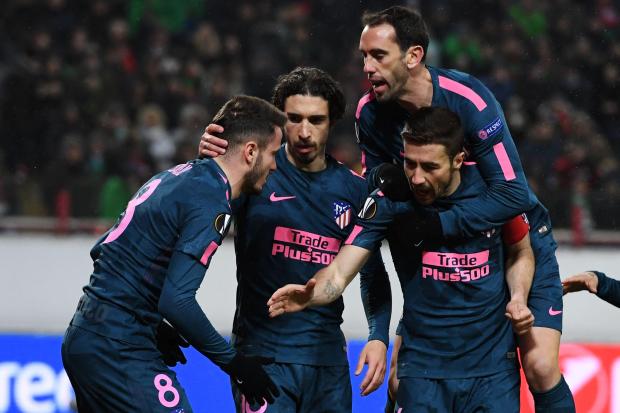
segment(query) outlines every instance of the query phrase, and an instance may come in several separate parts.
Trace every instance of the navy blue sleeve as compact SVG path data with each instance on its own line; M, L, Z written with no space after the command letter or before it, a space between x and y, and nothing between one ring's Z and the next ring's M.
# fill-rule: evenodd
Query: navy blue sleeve
M196 300L196 293L202 282L205 275L205 267L195 258L180 251L175 251L170 259L169 270L164 283L158 305L158 310L181 334L192 346L220 367L229 363L235 356L235 351L223 337L216 331L199 305Z
M474 104L468 100L463 100L459 113L465 134L465 138L470 155L469 160L476 162L479 171L489 188L477 197L459 204L449 210L439 213L444 234L448 238L470 238L491 227L500 226L513 217L531 209L536 205L536 198L529 190L520 159L500 105L488 89L475 79L471 78L471 88L463 86L472 93Z
M591 271L595 273L598 279L597 296L611 304L617 307L620 307L620 281L607 277L605 274L597 271Z
M368 341L373 340L381 340L388 348L389 344L389 331L392 303L391 291L389 277L386 270L379 250L375 250L360 272L360 286L361 296L369 328L369 334Z

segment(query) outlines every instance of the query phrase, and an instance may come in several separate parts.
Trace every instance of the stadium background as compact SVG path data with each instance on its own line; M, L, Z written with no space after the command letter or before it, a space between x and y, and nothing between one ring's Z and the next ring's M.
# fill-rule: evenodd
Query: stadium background
M620 10L613 0L492 1L416 1L403 2L335 0L264 0L227 2L188 0L3 0L0 10L0 281L0 411L45 412L66 411L70 395L59 358L60 335L68 322L90 270L88 251L95 238L123 208L134 190L154 172L194 157L199 137L215 110L233 94L244 93L269 98L276 76L302 64L322 67L342 83L349 103L346 118L337 125L329 145L332 154L355 169L358 157L353 132L353 116L358 98L367 87L357 46L362 11L399 3L419 7L429 24L433 37L427 63L471 72L489 86L503 106L531 185L550 210L560 244L559 257L563 277L587 269L600 269L617 278L620 261L620 90ZM620 412L620 310L582 292L566 298L562 366L575 393L579 412ZM232 246L228 241L217 255L198 298L221 332L230 333L235 284ZM224 375L192 352L189 364L178 371L198 411L229 411L231 402ZM359 295L353 286L347 293L344 330L350 341L350 354L353 361L366 333ZM364 400L356 396L354 411L379 411L385 392L385 387ZM394 318L399 314L403 299L394 280Z

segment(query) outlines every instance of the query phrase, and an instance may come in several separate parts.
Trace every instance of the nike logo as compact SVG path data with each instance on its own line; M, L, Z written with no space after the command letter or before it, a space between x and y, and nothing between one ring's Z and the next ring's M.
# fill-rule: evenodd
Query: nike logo
M418 241L420 242L414 243L414 245L416 248L420 246L423 242L423 240Z
M555 316L561 314L562 312L561 310L557 311L552 309L552 307L549 307L548 313L550 314L548 315Z
M276 196L274 192L273 191L269 198L271 202L275 202L293 199L297 197L295 196Z

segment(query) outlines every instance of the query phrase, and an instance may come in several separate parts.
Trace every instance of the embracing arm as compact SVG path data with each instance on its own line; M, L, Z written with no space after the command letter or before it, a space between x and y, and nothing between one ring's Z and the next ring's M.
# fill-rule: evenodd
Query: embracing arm
M527 333L532 326L534 321L534 317L527 306L527 300L532 282L534 273L535 263L533 252L530 243L529 235L527 231L521 240L512 244L505 246L507 251L505 276L510 295L510 300L506 308L506 316L512 321L514 331L519 335Z
M268 302L270 317L274 317L287 313L300 311L310 306L319 306L328 304L340 297L346 287L360 270L371 255L371 251L363 248L351 245L344 245L332 263L319 271L304 285L288 284L274 292Z

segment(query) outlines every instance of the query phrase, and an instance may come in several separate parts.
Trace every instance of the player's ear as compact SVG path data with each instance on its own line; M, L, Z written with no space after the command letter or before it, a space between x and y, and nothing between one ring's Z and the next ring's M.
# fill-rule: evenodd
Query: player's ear
M405 59L406 63L408 69L412 69L416 66L421 63L424 56L425 52L422 46L417 45L415 46L410 46L407 50L405 55Z
M244 152L243 150L244 159L247 165L252 166L254 165L259 155L259 149L257 143L254 141L247 141L244 146Z
M453 169L460 169L463 164L465 157L465 153L463 150L455 155L453 159L452 164Z

